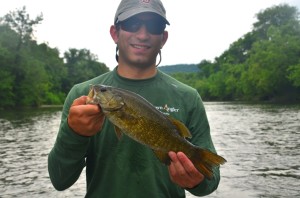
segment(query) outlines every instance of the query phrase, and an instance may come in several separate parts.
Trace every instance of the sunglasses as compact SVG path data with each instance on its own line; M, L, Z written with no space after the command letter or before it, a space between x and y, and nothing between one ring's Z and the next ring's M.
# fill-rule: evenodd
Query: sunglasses
M142 26L143 25L145 25L147 32L154 35L159 35L163 33L166 27L166 23L163 20L159 19L143 20L133 17L119 23L122 30L133 33L137 32Z

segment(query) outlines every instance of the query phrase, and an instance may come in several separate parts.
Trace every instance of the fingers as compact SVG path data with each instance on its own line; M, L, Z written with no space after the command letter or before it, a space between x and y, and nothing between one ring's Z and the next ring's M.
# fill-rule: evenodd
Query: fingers
M97 114L102 115L101 110L101 109L99 105L90 104L86 104L87 96L82 96L74 100L71 106L71 109L74 111L79 111L80 114L83 110L85 114L89 115L93 115ZM101 114L99 114L100 112Z
M90 104L86 104L86 102L87 96L82 96L74 100L70 108L68 118L68 123L71 129L75 132L83 136L90 136L94 135L100 131L104 122L105 117L101 110L99 105Z
M198 171L193 164L185 154L181 152L178 152L177 154L174 152L170 152L170 157L177 172L178 173L181 175L190 174L188 175L194 176L195 172L198 173Z
M82 105L86 104L87 96L82 96L78 98L73 101L72 106Z
M174 182L173 179L174 178L176 177L176 173L177 173L176 169L175 164L177 160L176 153L171 151L170 153L169 151L169 156L171 160L171 162L168 168L169 169L169 173L172 181Z
M179 160L179 158L178 158L176 153L171 151L170 153L169 151L169 158L170 156L172 163L171 161L170 169L172 166L172 170L171 168L173 174L171 174L175 176L180 175L185 175L186 172L183 166Z
M179 153L178 151L177 156L180 162L183 167L183 168L186 172L187 173L192 177L196 176L197 177L201 175L201 174L196 168L194 165L184 153L180 152Z
M183 188L192 188L197 185L202 181L203 181L204 177L195 167L188 157L183 153L178 151L177 155L175 152L169 152L169 157L170 157L172 161L169 167L169 171L171 180Z

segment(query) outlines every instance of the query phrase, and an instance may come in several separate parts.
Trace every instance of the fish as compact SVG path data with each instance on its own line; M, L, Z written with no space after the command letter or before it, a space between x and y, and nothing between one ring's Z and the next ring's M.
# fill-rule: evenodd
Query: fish
M201 148L191 143L186 139L192 137L191 133L183 123L172 117L164 114L158 110L153 105L140 95L125 89L99 84L91 85L88 95L86 103L99 105L103 114L114 125L117 138L121 139L123 134L124 134L136 141L152 149L159 160L166 165L170 165L171 161L170 157L168 155L169 151L182 152L188 157L197 169L199 171L208 179L212 179L213 175L213 167L218 167L226 162L224 158L204 148Z

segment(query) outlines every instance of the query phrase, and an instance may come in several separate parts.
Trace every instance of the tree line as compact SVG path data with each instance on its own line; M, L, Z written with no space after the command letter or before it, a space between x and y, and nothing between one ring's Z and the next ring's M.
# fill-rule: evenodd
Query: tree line
M229 101L233 100L262 101L278 101L293 102L300 101L300 31L299 12L296 7L290 6L286 4L274 6L260 12L256 16L258 21L253 24L252 31L247 33L236 41L230 45L229 49L225 51L218 57L214 61L202 60L198 66L201 72L190 74L179 73L172 76L196 88L199 92L204 100L216 100Z
M47 104L62 104L70 88L75 84L109 71L108 67L103 63L99 62L97 56L93 54L87 49L70 49L64 53L62 58L58 49L49 47L46 43L38 44L34 37L33 33L36 26L42 22L43 18L42 13L32 20L24 7L10 12L0 19L0 97L1 99L0 108L21 107L35 107Z
M225 51L213 61L203 60L198 64L199 72L171 74L176 78L196 88L204 100L237 100L258 101L267 100L300 101L300 30L299 13L296 7L283 4L269 8L256 14L257 20L253 25L252 31L247 33L236 41ZM1 100L0 108L49 105L54 104L62 104L68 92L73 85L109 71L108 67L103 63L99 62L97 56L86 49L70 49L64 53L62 58L58 49L49 47L46 43L38 44L34 37L34 28L42 22L43 18L42 13L32 20L26 11L26 7L10 12L0 19L0 96Z

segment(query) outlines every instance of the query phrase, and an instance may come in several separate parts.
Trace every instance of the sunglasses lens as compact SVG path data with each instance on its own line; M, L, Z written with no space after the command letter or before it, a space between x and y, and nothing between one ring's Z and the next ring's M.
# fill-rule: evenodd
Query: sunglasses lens
M137 32L140 28L142 26L142 22L141 24L140 21L134 19L130 19L128 20L127 20L121 23L121 26L122 30L129 32Z
M153 20L145 21L134 18L131 18L131 19L121 22L121 26L122 30L133 33L138 31L142 26L144 24L145 24L147 31L151 34L158 35L162 34L166 26L166 24L160 20Z
M147 31L152 34L157 35L158 35L162 34L165 29L166 26L165 23L164 23L160 20L151 20L153 21L149 21L145 23L146 25Z

